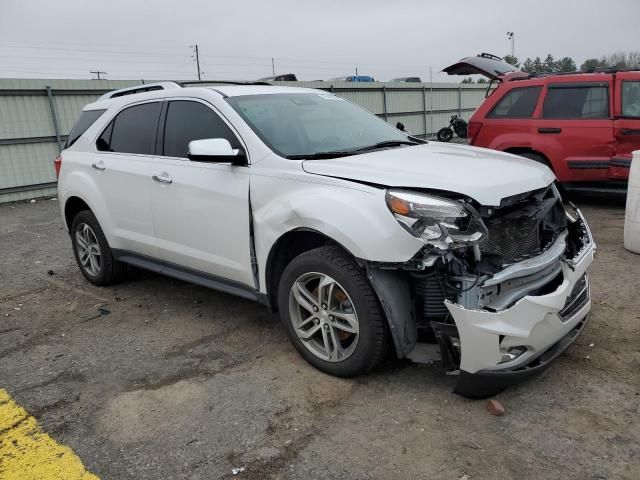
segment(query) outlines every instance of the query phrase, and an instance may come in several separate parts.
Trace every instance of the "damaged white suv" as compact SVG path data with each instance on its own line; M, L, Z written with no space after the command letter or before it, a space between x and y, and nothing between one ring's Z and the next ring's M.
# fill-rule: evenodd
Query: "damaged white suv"
M352 376L368 372L390 351L402 359L432 343L448 373L459 374L455 391L466 396L486 396L546 368L582 331L591 307L587 270L596 250L587 224L578 210L566 211L547 167L516 156L473 147L428 143L409 136L355 105L324 91L264 85L220 85L185 88L178 83L165 82L111 92L85 107L56 163L62 212L82 274L94 285L107 285L123 277L126 263L264 303L279 313L294 346L310 364L333 375Z

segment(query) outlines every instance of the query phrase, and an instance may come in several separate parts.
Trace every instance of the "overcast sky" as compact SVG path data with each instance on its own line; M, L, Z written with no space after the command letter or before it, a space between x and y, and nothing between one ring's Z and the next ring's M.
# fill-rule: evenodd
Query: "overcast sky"
M198 44L204 79L254 79L271 74L271 57L275 58L275 73L296 73L299 79L312 80L351 75L356 71L383 80L401 76L418 76L428 80L430 66L436 81L448 81L447 77L437 72L460 58L482 52L489 52L502 56L512 49L505 32L515 31L515 54L521 60L550 53L557 57L572 56L578 65L586 58L596 57L622 50L640 50L640 0L539 0L532 1L466 0L435 1L421 0L330 0L307 2L300 0L146 0L0 0L0 77L71 78L91 78L90 70L106 71L109 79L193 79L197 74L189 45Z

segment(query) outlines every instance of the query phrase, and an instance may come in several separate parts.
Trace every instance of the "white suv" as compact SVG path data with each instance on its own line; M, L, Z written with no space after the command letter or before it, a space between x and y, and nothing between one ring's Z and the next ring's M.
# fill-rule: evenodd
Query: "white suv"
M596 249L587 224L577 209L565 210L548 167L511 155L473 147L424 142L409 136L360 108L325 91L254 84L185 87L172 81L110 92L84 108L56 165L62 213L79 267L86 278L95 285L106 285L121 279L130 264L257 301L278 312L295 347L313 366L340 377L367 373L390 351L401 358L435 351L448 372L459 376L455 391L468 396L488 396L510 384L542 370L571 343L584 327L591 307L587 271Z

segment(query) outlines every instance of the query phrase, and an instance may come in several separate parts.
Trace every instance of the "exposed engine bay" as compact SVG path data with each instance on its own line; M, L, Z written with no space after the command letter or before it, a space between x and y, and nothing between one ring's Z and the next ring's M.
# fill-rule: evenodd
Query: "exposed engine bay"
M369 264L369 271L378 271L370 277L378 293L385 288L385 279L389 274L379 273L390 268L398 275L402 275L410 294L403 301L409 301L415 326L398 325L405 330L400 354L409 354L415 343L437 343L443 365L448 372L458 372L461 361L461 343L457 325L451 313L452 304L467 310L496 313L511 308L525 296L542 296L556 291L564 281L563 264L569 269L590 242L588 228L577 213L566 211L555 185L546 188L504 199L499 207L466 206L478 214L486 228L486 234L481 242L472 245L447 249L426 245L412 261L402 265ZM573 312L589 301L586 274L585 281L577 283L566 305ZM402 306L397 299L389 298L384 309L398 311ZM516 357L505 351L504 362Z

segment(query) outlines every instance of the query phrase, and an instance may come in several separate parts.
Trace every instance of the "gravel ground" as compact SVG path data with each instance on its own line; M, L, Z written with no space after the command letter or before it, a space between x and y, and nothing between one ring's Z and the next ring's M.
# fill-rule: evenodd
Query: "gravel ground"
M60 224L57 201L0 205L0 384L57 440L74 448L88 469L104 479L196 479L231 478L233 467L246 467L236 478L321 478L359 479L386 478L472 479L637 479L640 471L640 258L622 248L623 207L600 202L583 205L600 250L592 271L593 313L589 326L573 346L545 374L497 396L507 414L498 418L487 413L484 402L465 399L450 393L456 379L442 375L440 368L390 360L370 375L352 380L332 378L313 369L293 350L278 322L261 305L152 274L135 272L126 283L110 288L95 288L84 281L73 260L69 239Z

